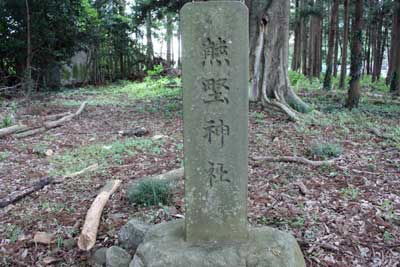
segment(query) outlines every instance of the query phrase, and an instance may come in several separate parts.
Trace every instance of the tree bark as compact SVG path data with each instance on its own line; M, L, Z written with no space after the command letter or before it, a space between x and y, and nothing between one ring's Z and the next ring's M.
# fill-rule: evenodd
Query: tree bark
M333 76L336 77L337 77L338 71L338 59L339 49L340 37L339 21L339 17L338 17L336 25L336 29L335 44L335 48L333 64Z
M31 25L30 10L28 0L25 0L26 9L27 29L27 48L26 65L26 69L24 75L24 90L30 94L30 93L33 89L32 70L32 65L31 67L32 61L32 55L31 34Z
M299 4L299 0L296 0L296 5L295 10L296 8L295 26L294 33L295 31L294 47L294 51L292 59L292 69L293 71L297 71L300 69L301 65L301 43L302 45L301 38L301 26L300 15Z
M151 11L148 11L146 16L146 20L145 22L146 26L146 30L147 48L146 52L147 60L147 67L148 69L152 69L153 67L154 51L152 37L152 32Z
M389 54L389 58L388 63L389 61L389 66L388 73L386 79L386 84L389 86L392 80L393 71L395 63L396 55L399 45L396 41L397 37L400 33L400 25L397 23L399 15L400 15L396 8L396 4L394 4L393 13L392 27L391 36L391 46Z
M309 111L309 106L302 101L294 92L290 86L288 74L289 21L290 0L272 0L267 3L262 0L253 0L249 6L250 10L250 45L251 49L250 54L252 91L252 95L251 99L260 99L263 105L276 108L288 115L291 120L298 120L298 112L305 112Z
M390 88L392 92L396 95L400 95L400 31L400 2L396 0L394 8L394 14L395 18L393 26L393 31L395 31L396 32L394 36L395 38L392 49L393 49L393 59L392 64L393 62L393 68L392 66L393 71L391 79L391 84Z
M352 38L351 61L351 76L350 87L348 93L348 98L346 106L351 110L354 108L358 107L359 101L361 95L360 86L360 82L362 62L362 28L363 6L363 0L355 0L355 10L354 19L352 25Z
M307 75L307 43L308 39L307 28L307 23L308 19L305 16L305 0L301 0L300 4L301 6L301 20L300 24L301 28L300 30L301 36L301 41L302 65L302 71L304 75Z
M170 67L172 64L172 52L173 28L172 14L167 14L167 28L166 39L167 45L167 62Z
M341 68L340 85L338 86L342 89L346 88L345 87L345 84L347 72L347 50L348 44L349 24L349 0L344 0L344 7L345 13L344 20L343 41L342 55Z
M329 39L327 61L326 59L327 68L324 81L324 89L328 91L331 90L332 85L331 81L332 75L332 67L333 69L332 63L334 52L334 45L337 27L337 21L339 4L339 0L333 0L332 6L332 10L330 24Z

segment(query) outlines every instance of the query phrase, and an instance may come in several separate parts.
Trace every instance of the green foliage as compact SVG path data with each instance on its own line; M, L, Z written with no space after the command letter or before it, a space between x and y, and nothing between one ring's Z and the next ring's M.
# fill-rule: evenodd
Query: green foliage
M313 142L310 147L309 152L312 157L325 159L334 158L339 156L343 153L343 149L339 144L322 142Z
M6 238L10 240L11 243L15 243L18 239L18 238L22 232L22 228L16 225L11 224L7 224L5 231Z
M102 167L108 166L110 164L123 164L124 157L132 156L138 151L144 151L159 154L161 153L161 141L154 141L150 139L141 139L129 138L122 140L118 140L108 144L95 144L70 151L63 154L57 155L51 158L51 161L58 167L56 171L51 174L54 175L64 175L79 171L94 164L98 164Z
M296 90L312 91L319 90L322 86L322 85L321 81L317 78L310 78L298 72L293 71L289 70L288 73L289 79L292 87Z
M358 188L352 187L348 187L340 190L340 192L342 195L344 197L351 200L355 200L359 195L360 193Z
M160 63L159 65L155 65L153 69L152 70L148 70L147 73L148 77L152 78L150 79L156 78L160 76L164 70L163 66Z
M0 124L0 128L3 128L11 126L13 123L13 117L9 115L6 115L2 120Z
M150 180L145 180L132 185L130 187L128 190L128 198L130 202L136 205L141 206L168 205L171 203L172 196L170 184L166 181Z
M3 151L1 152L0 153L0 162L5 161L10 155L11 154L7 151Z

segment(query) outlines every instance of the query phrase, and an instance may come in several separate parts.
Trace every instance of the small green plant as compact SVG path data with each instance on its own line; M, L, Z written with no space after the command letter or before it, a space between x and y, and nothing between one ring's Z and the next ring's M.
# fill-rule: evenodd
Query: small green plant
M152 77L156 77L161 75L161 74L164 70L163 66L160 63L159 65L155 65L153 69L152 70L148 70L147 72L148 76Z
M309 150L309 153L312 157L325 159L334 158L340 156L343 152L343 148L338 144L334 143L314 142L313 142Z
M0 123L0 128L3 128L11 126L13 123L13 119L11 115L9 115L5 116L2 120L1 125Z
M385 243L389 243L393 241L394 241L394 237L393 236L390 232L386 231L385 231L383 235L383 239Z
M141 206L167 205L169 205L171 201L172 197L171 188L169 183L164 181L146 180L148 181L143 181L136 184L131 185L128 191L128 198L130 202L136 205Z
M360 193L358 188L351 187L347 187L340 190L340 192L343 196L344 197L351 200L355 200L359 195L359 193Z
M22 232L22 228L16 225L10 224L6 226L6 231L5 229L7 239L9 239L11 243L15 243L18 239L18 238Z
M252 117L254 118L256 123L259 124L261 124L265 122L265 118L263 113L258 112L254 112L253 114L252 112Z
M10 155L11 154L7 151L2 151L4 152L0 152L0 162L5 161Z

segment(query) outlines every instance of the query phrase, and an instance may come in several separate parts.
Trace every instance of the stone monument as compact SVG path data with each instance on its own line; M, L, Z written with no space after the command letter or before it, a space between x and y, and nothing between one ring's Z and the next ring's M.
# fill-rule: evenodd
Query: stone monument
M305 263L300 249L296 241L291 235L268 227L250 229L247 224L248 120L248 64L249 59L248 20L248 11L245 5L238 1L189 2L181 9L181 20L183 32L183 75L184 119L185 187L185 221L177 221L161 224L149 230L131 263L131 267L263 267L271 266L284 267L304 267Z

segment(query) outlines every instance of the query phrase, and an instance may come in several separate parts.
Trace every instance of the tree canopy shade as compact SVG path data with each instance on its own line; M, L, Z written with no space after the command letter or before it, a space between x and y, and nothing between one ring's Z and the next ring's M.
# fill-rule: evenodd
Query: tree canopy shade
M45 72L47 67L53 63L68 59L82 44L81 40L86 39L89 21L96 16L88 0L37 0L26 2L29 3L29 12L31 23L31 28L32 64L36 73L41 73ZM0 44L0 66L2 70L19 77L22 77L26 67L27 25L27 11L25 1L3 0L0 4L0 39L2 40Z

